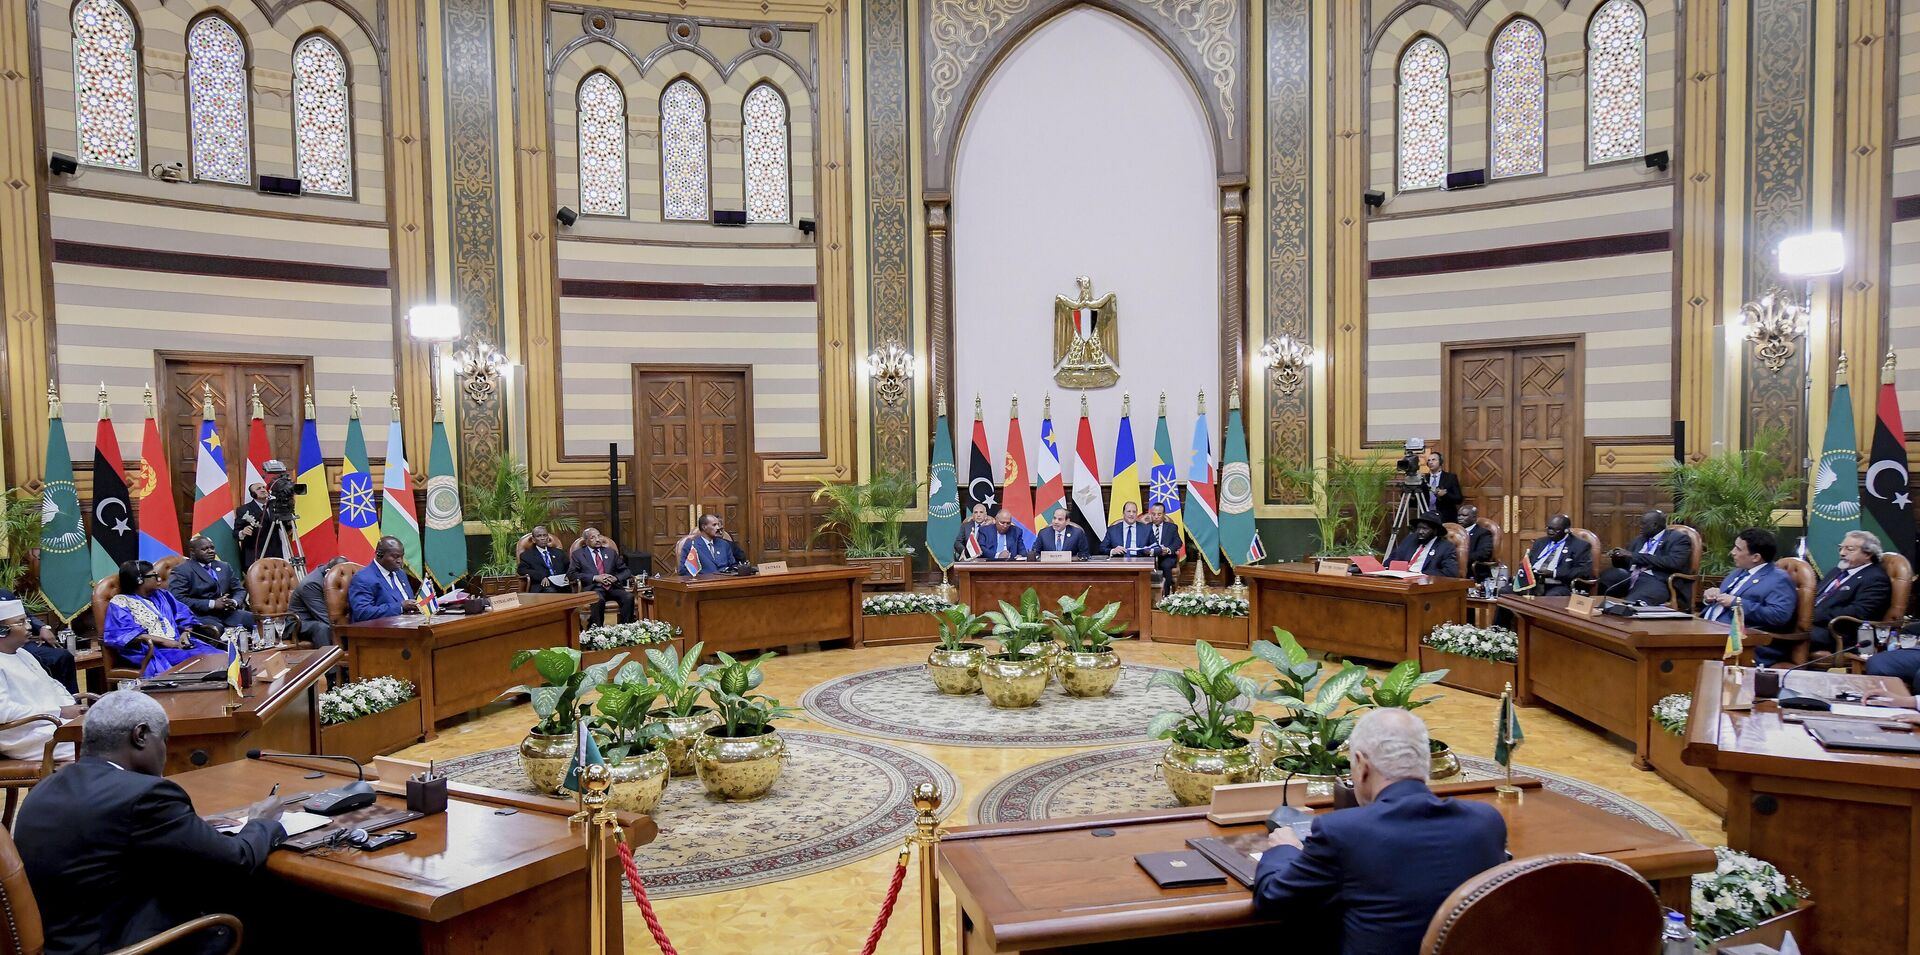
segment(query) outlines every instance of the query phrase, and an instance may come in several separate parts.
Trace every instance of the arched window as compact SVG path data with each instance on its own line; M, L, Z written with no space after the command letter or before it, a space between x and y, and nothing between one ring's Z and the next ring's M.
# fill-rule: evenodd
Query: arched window
M191 143L191 174L197 179L246 185L252 183L247 49L235 27L221 16L203 16L189 28L186 39Z
M1642 157L1645 151L1645 56L1646 14L1634 0L1609 0L1594 15L1587 29L1587 132L1589 164L1596 164Z
M1449 59L1446 49L1433 37L1422 37L1407 47L1401 57L1398 69L1398 191L1407 191L1443 186L1450 164L1450 88Z
M345 59L339 48L324 36L316 34L299 41L293 56L293 107L297 173L305 192L347 197L353 196L351 96Z
M660 141L663 202L663 217L668 220L706 221L709 217L710 175L708 157L708 115L706 98L697 85L683 77L667 85L660 98Z
M1545 171L1545 85L1544 38L1541 28L1531 20L1517 17L1499 32L1492 46L1491 97L1491 177L1495 179L1535 174Z
M577 127L579 166L579 198L582 213L625 217L628 212L628 180L626 107L624 91L608 73L596 71L582 81L577 91Z
M140 171L141 167L141 97L135 20L119 0L79 0L72 9L72 37L78 162L83 164Z
M771 83L762 83L749 91L742 104L743 152L746 215L749 223L787 223L791 221L788 122L788 106L780 92Z

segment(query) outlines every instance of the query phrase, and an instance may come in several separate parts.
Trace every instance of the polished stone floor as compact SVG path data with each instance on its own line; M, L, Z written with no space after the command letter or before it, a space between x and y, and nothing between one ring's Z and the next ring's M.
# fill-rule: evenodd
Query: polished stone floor
M897 854L887 853L837 869L748 889L662 901L656 912L677 949L686 955L737 953L857 955L883 899ZM1629 744L1544 707L1522 710L1526 739L1517 761L1608 787L1665 815L1705 844L1723 843L1719 817L1652 773L1633 769ZM762 691L792 705L813 685L846 673L925 659L925 645L802 653L769 661ZM1018 769L1076 751L1072 749L988 749L900 743L945 765L960 779L968 805L954 815L953 824L964 824L974 801L1001 777ZM1418 711L1436 735L1466 754L1490 756L1497 701L1462 691L1439 689L1440 700ZM519 743L531 723L525 706L495 711L445 729L436 740L400 752L406 758L445 758ZM911 874L877 953L908 955L919 950L917 877ZM1125 660L1174 666L1192 665L1193 651L1189 646L1119 643ZM625 917L626 952L647 955L658 951L636 909L630 905ZM954 907L952 893L942 893L943 951L954 952ZM1265 665L1257 663L1246 672L1258 679ZM811 729L840 732L803 721Z

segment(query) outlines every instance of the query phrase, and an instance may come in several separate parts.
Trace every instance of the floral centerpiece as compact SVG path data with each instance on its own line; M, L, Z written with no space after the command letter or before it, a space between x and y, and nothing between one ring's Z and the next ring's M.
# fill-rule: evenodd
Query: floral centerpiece
M1464 624L1446 623L1437 627L1422 639L1422 645L1447 653L1500 663L1516 663L1518 655L1517 634L1512 630L1501 627L1480 627Z
M1673 694L1662 698L1651 708L1652 716L1662 729L1669 734L1676 736L1685 736L1692 699L1691 694Z
M620 648L668 643L682 634L681 628L665 621L650 619L641 619L628 623L596 626L583 631L580 638L581 649L587 651L611 650Z
M862 600L862 614L868 616L887 616L911 614L935 614L953 605L952 602L934 593L914 592L888 592L869 595Z
M335 725L390 710L403 704L417 695L416 687L410 682L393 676L379 676L344 684L319 694L320 721L323 726Z
M1724 847L1715 847L1717 864L1714 872L1693 875L1691 890L1692 923L1697 934L1697 944L1704 952L1719 940L1754 927L1764 921L1794 909L1809 894L1799 882L1783 874L1774 866L1745 853Z
M1204 592L1179 592L1162 598L1154 606L1155 610L1175 616L1247 617L1249 612L1249 603L1247 599L1220 593Z

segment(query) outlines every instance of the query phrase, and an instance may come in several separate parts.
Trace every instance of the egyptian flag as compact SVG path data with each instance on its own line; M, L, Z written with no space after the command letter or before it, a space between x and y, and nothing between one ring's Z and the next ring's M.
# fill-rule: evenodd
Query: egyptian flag
M1904 433L1893 377L1893 366L1884 365L1878 397L1878 414L1870 451L1870 462L1864 481L1865 528L1877 534L1887 551L1915 559L1916 529L1909 498L1909 462L1903 438Z
M996 481L997 473L993 466L984 422L981 416L978 400L976 400L976 415L972 432L972 442L968 468L969 480L965 502L969 515L974 505L985 504L990 514L998 506L1000 495Z
M121 563L139 558L139 537L134 525L128 488L118 441L102 387L93 466L93 506L89 512L88 528L91 541L91 572L95 581L115 575Z
M1088 531L1095 545L1103 540L1109 527L1107 520L1092 428L1085 399L1082 395L1081 414L1077 430L1072 485L1072 497L1081 523Z

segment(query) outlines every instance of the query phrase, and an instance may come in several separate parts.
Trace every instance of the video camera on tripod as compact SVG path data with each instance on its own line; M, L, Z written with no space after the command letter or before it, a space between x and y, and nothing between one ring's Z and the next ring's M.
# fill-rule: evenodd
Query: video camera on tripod
M1422 466L1420 457L1425 448L1424 439L1417 437L1406 439L1403 445L1403 457L1396 462L1395 469L1401 476L1402 483L1418 483L1420 470Z
M298 533L295 496L307 493L308 488L298 483L291 477L285 464L277 459L266 461L264 468L268 494L265 507L267 514L267 527L263 530L268 536L278 539L280 551L290 562L297 573L305 574L306 564Z

